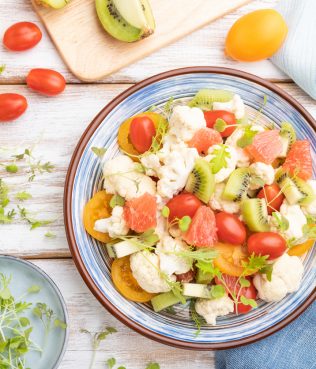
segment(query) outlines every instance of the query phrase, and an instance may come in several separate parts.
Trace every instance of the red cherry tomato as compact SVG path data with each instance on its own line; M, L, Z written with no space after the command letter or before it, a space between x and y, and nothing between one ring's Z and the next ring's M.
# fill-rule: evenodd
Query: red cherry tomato
M183 193L176 196L169 201L166 205L169 209L170 211L169 216L169 220L170 222L176 218L180 219L184 216L190 216L192 219L195 214L197 210L202 204L200 200L195 196L193 194L187 193Z
M64 91L66 84L64 77L59 73L53 70L47 69L32 69L29 73L26 79L26 84L27 82L28 87L40 93L45 95L52 96L57 95Z
M238 295L238 304L234 306L234 312L237 314L243 314L248 312L253 308L249 305L245 305L240 302L241 295L249 299L257 299L257 292L252 282L252 279L249 277L245 278L250 282L250 287L241 287L239 283L237 283L238 277L230 276L226 274L222 274L222 279L224 280L225 284L220 280L216 276L215 280L216 284L220 284L224 285L226 289L228 294L232 295L233 292L237 298Z
M146 116L141 116L139 117L135 117L132 121L130 127L129 135L131 142L135 148L139 153L143 153L148 151L152 144L152 140L156 133L156 129L153 120Z
M236 119L234 114L230 112L223 110L215 110L213 111L208 111L204 112L204 116L208 128L213 128L215 124L217 119L223 119L226 123L228 126L233 125L236 125ZM220 133L222 137L227 137L231 135L234 131L237 128L234 126L233 127L227 127L224 131Z
M7 29L4 35L3 39L3 43L9 50L16 51L23 51L32 48L39 43L42 37L42 33L40 29L33 23L29 22L21 22L14 24Z
M260 191L257 196L259 198L265 198L267 203L268 203L267 210L270 215L274 212L279 210L283 202L284 198L284 196L280 190L280 188L277 184L274 184L270 185L265 185Z
M282 236L277 233L271 232L262 232L260 233L256 233L251 235L247 241L248 251L250 254L254 253L257 255L267 255L270 257L267 259L271 260L275 259L279 257L287 250L286 241Z
M246 227L239 219L236 215L224 212L220 212L215 215L216 221L218 240L224 242L239 245L243 244L246 239Z
M23 114L27 108L28 105L25 97L21 95L12 93L2 93L4 94L0 94L0 121L2 122L14 120Z

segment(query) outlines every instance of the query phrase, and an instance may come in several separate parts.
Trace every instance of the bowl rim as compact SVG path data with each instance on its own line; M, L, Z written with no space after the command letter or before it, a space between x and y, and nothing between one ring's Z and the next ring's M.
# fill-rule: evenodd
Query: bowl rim
M292 97L285 91L271 82L249 73L235 69L219 67L200 66L198 67L189 67L171 70L153 76L138 82L121 93L108 103L96 116L85 130L80 139L73 153L66 176L64 194L64 220L67 239L71 253L77 268L86 285L102 305L114 316L125 325L144 336L160 343L179 348L195 350L218 350L239 347L262 339L278 331L290 323L306 310L309 305L316 299L316 287L300 306L290 314L273 326L268 328L263 331L248 337L232 341L219 343L200 343L183 341L179 339L170 338L152 331L133 321L126 316L103 295L93 280L81 258L75 238L72 221L72 194L75 176L82 154L86 146L94 132L112 110L126 98L137 91L151 84L168 78L186 74L192 74L207 73L228 75L241 78L258 84L272 91L280 96L293 106L305 119L315 132L316 130L316 121L298 101Z
M51 286L56 293L63 311L66 325L64 339L61 350L55 362L53 367L50 369L57 369L61 363L66 352L68 344L69 338L69 315L67 305L63 296L58 286L48 274L41 268L32 262L28 260L23 259L10 255L5 255L1 254L0 258L13 260L14 261L25 265L36 272L40 274Z

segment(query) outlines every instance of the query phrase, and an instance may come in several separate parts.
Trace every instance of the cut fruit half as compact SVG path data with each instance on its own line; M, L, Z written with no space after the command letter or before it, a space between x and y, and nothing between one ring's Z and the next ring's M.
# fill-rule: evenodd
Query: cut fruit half
M210 299L211 297L210 287L209 286L205 284L189 283L183 283L183 292L184 296L189 297L201 298Z
M151 299L151 303L155 312L158 312L181 302L180 298L174 295L175 294L171 291L169 292L163 293L156 296Z
M250 230L254 232L264 232L269 231L268 217L267 206L265 199L254 198L252 199L246 199L242 201L241 206L241 211L244 222L245 222Z
M232 100L233 96L234 96L232 92L224 90L208 89L202 89L197 92L197 93L189 103L188 105L191 107L198 107L203 110L211 110L214 102L227 102L231 100Z
M281 125L280 135L282 143L282 151L279 157L284 158L286 157L291 147L295 141L296 139L296 133L293 127L290 123L286 122L282 122Z
M222 196L224 199L232 201L240 201L246 196L250 181L251 177L250 173L248 168L236 168L232 173L229 178L227 182L224 190Z

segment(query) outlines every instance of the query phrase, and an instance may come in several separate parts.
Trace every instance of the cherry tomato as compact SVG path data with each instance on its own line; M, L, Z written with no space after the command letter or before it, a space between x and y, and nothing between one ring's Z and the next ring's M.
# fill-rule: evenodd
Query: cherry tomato
M228 126L232 125L236 125L236 120L235 116L233 113L223 110L214 110L212 111L208 111L204 112L204 116L208 128L213 128L215 124L217 119L223 119L226 123ZM234 127L227 127L224 131L220 133L222 137L227 137L231 135L234 131L236 128L236 126L232 126Z
M220 241L229 243L239 245L244 243L246 239L246 228L236 215L224 212L220 212L215 215L216 221L218 240Z
M281 256L287 249L286 242L284 238L277 233L271 232L262 232L260 233L255 233L250 236L247 242L248 250L250 254L254 253L257 255L267 255L270 257L267 259L271 260L275 259Z
M4 94L0 94L0 120L1 122L14 120L23 114L27 108L28 105L25 97L21 95L13 93L2 93Z
M257 196L259 198L265 198L267 203L268 203L267 210L270 215L274 212L279 210L283 202L284 198L284 196L280 190L280 188L277 184L274 184L270 185L265 185L260 191Z
M112 265L111 270L111 274L113 282L118 291L126 298L132 301L138 302L142 303L150 301L155 295L147 292L141 288L136 280L133 275L130 266L130 257L126 255L126 257L115 259Z
M52 96L57 95L64 91L66 84L64 77L59 73L53 70L47 69L32 69L29 73L26 79L26 84L27 82L28 87L40 93L45 95Z
M241 295L249 299L257 299L257 292L252 282L252 279L248 277L246 278L250 283L249 287L241 287L239 283L237 283L239 277L235 277L224 274L222 274L222 279L224 280L225 284L217 277L215 279L216 284L221 284L225 286L228 294L232 295L233 292L236 297L238 296L238 304L234 306L234 312L237 314L243 314L248 312L253 308L249 305L245 305L240 302Z
M33 23L29 22L21 22L14 24L7 29L4 35L3 39L3 43L9 50L16 51L23 51L32 48L39 43L42 37L42 33L40 29Z
M170 222L174 220L176 218L180 219L184 216L190 216L192 219L195 214L197 210L202 204L202 203L197 197L192 194L188 193L183 193L176 196L169 201L166 205L169 209L170 211L169 216L169 220Z
M142 116L138 117L135 117L130 124L130 128L129 135L131 142L135 148L139 153L143 153L149 150L152 144L152 140L156 133L155 125L152 119L147 116Z

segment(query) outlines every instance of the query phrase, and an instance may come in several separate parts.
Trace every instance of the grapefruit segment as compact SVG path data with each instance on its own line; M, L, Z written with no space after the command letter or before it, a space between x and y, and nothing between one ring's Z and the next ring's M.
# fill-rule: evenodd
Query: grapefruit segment
M218 132L213 129L209 128L202 128L195 132L195 133L192 139L188 142L188 146L192 148L196 148L200 155L201 154L206 154L208 149L213 145L222 143L222 138L219 132Z
M129 228L134 231L140 233L144 232L150 229L155 228L157 223L156 219L157 205L155 196L146 193L141 196L130 200L125 203L123 216L126 223Z
M283 169L290 172L291 175L296 175L304 180L309 180L312 176L312 159L310 149L310 144L308 140L298 140L292 144L291 148L289 152L283 165Z
M261 162L266 164L270 164L281 154L282 150L282 142L278 130L266 130L268 131L260 132L254 136L253 143L244 149L251 155L255 162Z
M217 241L217 233L215 216L213 211L209 207L205 206L200 206L193 217L189 228L187 232L183 234L183 239L189 244L198 247L212 247Z

